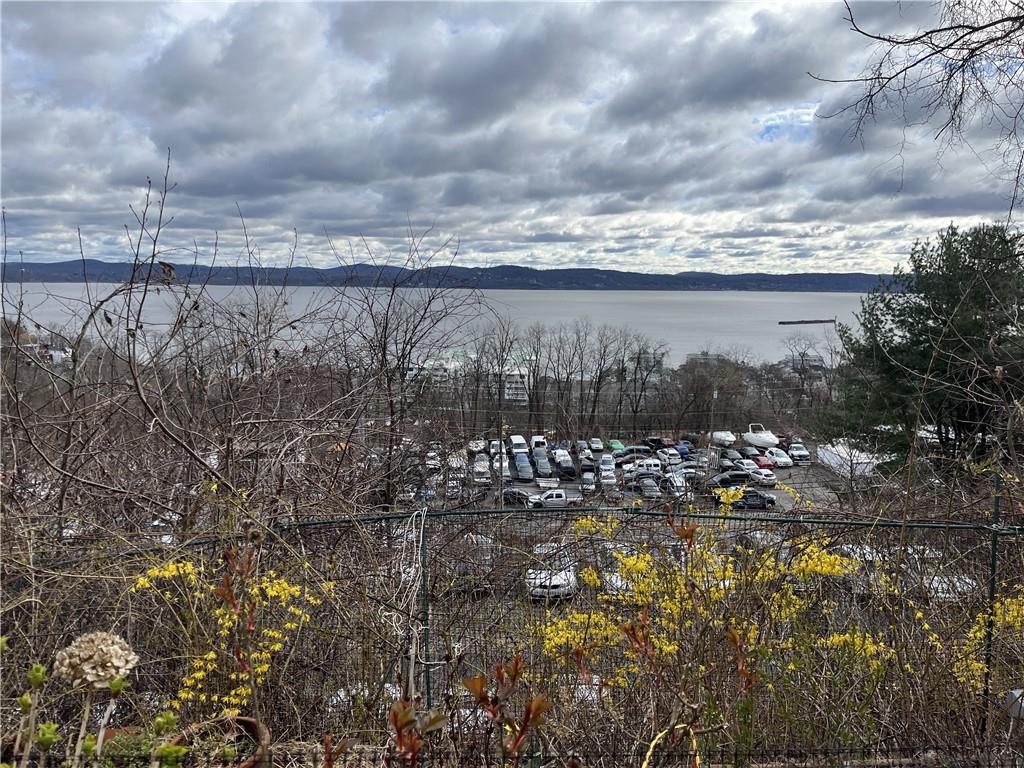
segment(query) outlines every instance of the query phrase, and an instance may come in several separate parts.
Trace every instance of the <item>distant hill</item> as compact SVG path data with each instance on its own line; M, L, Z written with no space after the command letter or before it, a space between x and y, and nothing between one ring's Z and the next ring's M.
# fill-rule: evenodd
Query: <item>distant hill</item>
M400 267L358 264L322 269L303 267L280 268L212 267L205 265L173 264L174 282L207 282L214 285L250 284L255 280L262 284L304 286L353 286L368 287L396 282L408 287L436 285L485 289L556 290L619 290L708 291L718 290L867 292L878 285L880 275L866 273L720 274L709 272L682 272L674 274L654 274L583 268L541 270L517 266L475 267L430 267L416 272ZM2 282L51 283L122 283L132 278L132 264L93 260L53 262L8 262L0 275ZM162 267L154 266L155 277L165 275Z

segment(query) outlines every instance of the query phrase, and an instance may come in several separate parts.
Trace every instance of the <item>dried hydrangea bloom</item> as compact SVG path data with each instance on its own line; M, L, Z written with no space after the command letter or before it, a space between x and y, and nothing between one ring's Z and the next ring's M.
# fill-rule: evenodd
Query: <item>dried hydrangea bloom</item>
M54 666L55 675L70 681L74 687L89 686L98 689L108 688L111 682L117 678L126 676L138 663L139 657L122 637L106 632L92 632L81 636L57 654Z

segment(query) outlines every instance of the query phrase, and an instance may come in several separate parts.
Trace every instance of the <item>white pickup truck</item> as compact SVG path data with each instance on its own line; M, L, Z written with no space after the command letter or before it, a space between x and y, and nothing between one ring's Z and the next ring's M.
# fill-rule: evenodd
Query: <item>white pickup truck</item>
M578 491L560 488L547 491L543 493L530 496L530 506L536 509L545 508L559 508L577 505L582 503L583 499L582 494Z

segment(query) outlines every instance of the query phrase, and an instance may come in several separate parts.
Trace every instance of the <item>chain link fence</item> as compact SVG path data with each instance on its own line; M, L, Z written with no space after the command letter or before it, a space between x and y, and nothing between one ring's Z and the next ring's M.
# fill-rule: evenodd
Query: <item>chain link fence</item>
M23 662L48 659L79 633L105 627L123 633L143 659L131 691L114 715L114 726L138 724L173 702L186 722L236 703L259 707L277 742L317 743L326 733L353 737L367 747L386 744L388 707L401 695L449 715L443 737L432 742L433 760L465 762L493 752L497 738L462 683L520 655L526 666L523 688L508 704L520 708L526 691L545 694L552 703L545 727L532 736L529 752L545 762L577 755L588 765L690 765L696 750L708 765L1011 765L1020 758L1024 727L1015 732L1005 702L1008 691L1024 686L1024 528L994 520L984 523L817 517L659 507L424 511L360 518L310 520L276 527L268 535L168 542L97 541L52 553L40 548L29 561L4 563L5 631L14 649L29 649ZM224 551L253 549L267 607L255 628L267 655L257 694L232 696L240 684L212 595L224 570ZM660 724L686 722L685 739L674 732L647 753ZM10 662L3 676L5 701L21 692ZM56 698L53 717L73 712L74 700Z

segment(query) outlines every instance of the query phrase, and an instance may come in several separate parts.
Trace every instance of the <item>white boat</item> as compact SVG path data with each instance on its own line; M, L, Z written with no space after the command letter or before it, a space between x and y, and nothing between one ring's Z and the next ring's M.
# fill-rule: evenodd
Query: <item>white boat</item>
M753 447L766 449L773 448L778 446L779 440L776 435L759 423L750 423L747 432L743 434L744 441Z
M711 432L710 437L713 444L725 447L732 445L736 440L736 436L730 431L724 430Z

